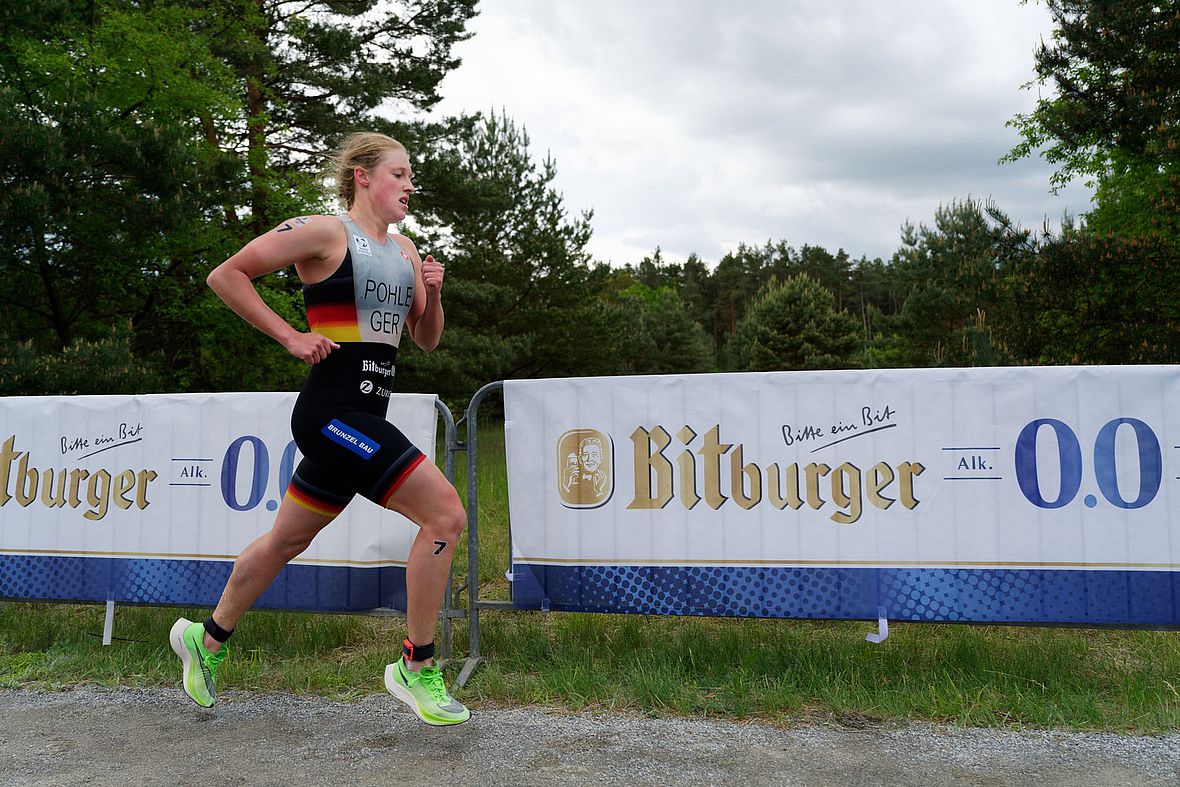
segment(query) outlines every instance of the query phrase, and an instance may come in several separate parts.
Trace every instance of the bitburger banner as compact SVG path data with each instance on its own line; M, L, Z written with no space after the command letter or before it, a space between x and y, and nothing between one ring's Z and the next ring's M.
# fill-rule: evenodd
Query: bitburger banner
M124 396L0 397L0 597L207 605L216 603L238 552L270 527L300 455L290 435L290 416L296 393L233 393ZM262 607L319 610L355 610L382 607L405 608L404 565L417 528L402 518L358 496L284 571L258 603ZM388 417L429 457L433 456L436 424L435 395L398 394L391 397Z
M1180 366L1130 366L795 372L514 381L504 383L515 604L521 607L667 614L976 621L1176 626L1180 615Z

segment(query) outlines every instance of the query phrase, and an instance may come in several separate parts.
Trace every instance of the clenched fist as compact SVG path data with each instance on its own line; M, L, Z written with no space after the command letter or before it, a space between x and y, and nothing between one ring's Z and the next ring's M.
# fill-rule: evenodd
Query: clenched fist
M334 349L339 349L339 344L317 333L309 332L307 333L297 333L285 346L292 355L308 364L315 364L323 360Z
M445 270L443 264L434 259L432 255L427 255L422 265L422 274L423 282L428 294L432 294L437 295L441 290L445 274Z

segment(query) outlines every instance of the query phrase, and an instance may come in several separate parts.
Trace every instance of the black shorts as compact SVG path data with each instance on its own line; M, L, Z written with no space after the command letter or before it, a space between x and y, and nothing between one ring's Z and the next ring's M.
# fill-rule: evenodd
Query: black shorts
M393 494L426 457L396 426L385 419L394 357L388 357L389 346L367 344L343 344L313 368L292 412L292 435L304 457L295 470L287 494L297 505L327 516L336 516L357 493L386 508ZM375 352L387 357L375 358Z

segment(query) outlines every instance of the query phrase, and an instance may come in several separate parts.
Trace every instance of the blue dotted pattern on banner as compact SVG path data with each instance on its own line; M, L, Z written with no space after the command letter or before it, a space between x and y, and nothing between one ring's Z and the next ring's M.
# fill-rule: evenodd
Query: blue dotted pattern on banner
M232 562L216 561L58 557L52 556L0 555L0 598L93 601L112 600L133 603L211 606L216 604L232 569ZM262 608L326 611L357 611L381 607L406 610L405 571L403 567L366 568L298 565L287 565L255 605Z
M858 569L769 567L553 566L516 564L512 599L518 608L624 613L758 617L875 619L882 607L890 619L920 621L1107 624L1180 627L1180 572L942 569Z

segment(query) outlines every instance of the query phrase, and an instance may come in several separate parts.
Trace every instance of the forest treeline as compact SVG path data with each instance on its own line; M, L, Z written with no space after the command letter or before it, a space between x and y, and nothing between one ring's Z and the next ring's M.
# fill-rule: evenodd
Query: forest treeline
M1093 209L1055 231L1014 226L1000 207L967 198L932 208L933 222L901 227L897 251L888 259L869 259L786 239L753 239L715 260L666 261L658 249L644 259L612 267L589 257L592 214L570 214L554 186L557 162L532 158L527 134L504 112L425 121L476 9L474 0L315 2L308 0L11 1L0 12L0 395L297 389L307 368L223 307L203 283L209 271L251 238L291 216L337 210L323 192L324 156L350 130L387 132L408 145L420 185L406 234L447 263L444 344L429 355L403 345L397 389L437 392L456 407L486 382L508 378L722 371L1040 364L1176 363L1180 354L1180 12L1169 5L1048 0L1056 31L1037 51L1033 84L1047 88L1035 109L1010 121L1022 138L1008 159L1043 154L1058 167L1052 186L1085 177L1097 186ZM291 271L258 280L263 297L280 315L305 328L299 283Z

